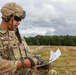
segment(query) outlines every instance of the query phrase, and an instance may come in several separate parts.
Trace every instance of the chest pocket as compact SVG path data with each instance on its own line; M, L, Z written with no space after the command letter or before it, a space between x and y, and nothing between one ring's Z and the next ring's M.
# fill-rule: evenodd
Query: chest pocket
M21 44L13 46L12 45L12 49L15 59L20 59L22 56L24 59L25 55L24 46Z
M2 37L1 39L3 47L1 51L1 53L4 58L11 59L11 60L14 59L20 59L22 56L24 59L25 55L25 50L23 49L25 49L23 45L24 44L15 44L12 39L8 37L6 38L7 37ZM11 42L12 42L12 43L11 44Z
M24 44L11 43L10 44L10 40L12 43L13 40L11 38L7 37L2 37L1 39L2 47L0 49L1 51L0 52L3 58L12 60L16 59L20 59L22 56L24 59L25 55L25 50L23 49L25 49L23 45Z
M11 50L13 51L14 58L16 59L20 59L21 55L19 49L17 45L13 46L11 46Z
M23 44L19 44L19 48L21 52L23 58L24 56L25 58L26 53L25 48Z
M3 58L8 58L8 60L11 56L10 57L11 52L9 51L10 47L8 46L10 41L11 41L11 38L7 37L2 37L0 38L1 42L1 49L0 47L1 51L1 56L2 54Z
M20 56L25 57L25 53L23 44L19 44L19 43L18 39L13 31L11 31L5 36L4 34L0 39L1 45L0 46L1 46L0 50L0 54L3 58L12 60L13 59L20 59L22 57Z

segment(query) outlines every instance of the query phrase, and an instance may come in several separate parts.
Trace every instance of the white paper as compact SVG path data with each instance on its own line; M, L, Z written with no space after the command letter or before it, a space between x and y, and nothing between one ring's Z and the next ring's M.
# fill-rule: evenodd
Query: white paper
M49 63L50 63L56 60L61 54L60 50L58 48L56 52L53 52L51 49L50 55L50 59Z

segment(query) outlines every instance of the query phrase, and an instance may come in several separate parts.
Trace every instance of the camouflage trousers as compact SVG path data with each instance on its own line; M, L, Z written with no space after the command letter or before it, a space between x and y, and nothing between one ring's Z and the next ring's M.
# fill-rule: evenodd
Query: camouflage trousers
M52 69L51 68L48 72L48 70L40 69L40 70L36 72L30 69L31 68L27 68L25 69L21 69L16 71L14 75L58 75L57 72L58 71L56 71ZM13 74L9 74L7 75L11 75Z
M21 69L15 71L15 73L10 72L4 73L0 73L0 75L32 75L32 70L29 68L24 68L26 69L21 68Z
M52 69L48 70L50 71L46 70L40 69L42 70L40 70L37 72L33 72L32 75L59 75L56 73L58 72Z
M14 75L32 75L32 72L30 68L28 68L22 69L24 68L21 69L16 71Z

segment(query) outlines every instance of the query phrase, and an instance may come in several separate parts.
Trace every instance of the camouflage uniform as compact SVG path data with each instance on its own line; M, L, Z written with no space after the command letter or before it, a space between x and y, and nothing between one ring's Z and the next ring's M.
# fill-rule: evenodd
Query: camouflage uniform
M3 59L0 57L0 75L7 75L11 74L14 75L14 73L16 69L16 64L17 66L16 62L12 61L8 61Z
M15 60L19 60L21 57L22 54L23 59L24 57L25 59L26 55L23 44L19 43L17 36L15 35L15 31L5 31L0 25L0 55L2 59L12 60L13 63ZM10 67L14 67L14 65L16 69L16 63L14 64ZM21 54L20 53L21 50ZM1 60L0 62L2 62ZM13 62L13 60L14 60L14 61Z

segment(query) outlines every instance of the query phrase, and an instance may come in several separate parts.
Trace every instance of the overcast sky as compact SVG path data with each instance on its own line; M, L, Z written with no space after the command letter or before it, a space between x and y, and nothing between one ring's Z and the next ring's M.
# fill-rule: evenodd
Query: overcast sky
M20 26L19 27L21 35L28 37L30 36L43 35L76 35L76 0L0 0L0 10L2 6L8 2L13 1L11 2L15 2L19 4L23 7L26 12L26 18L22 21ZM1 18L0 20L1 22Z

